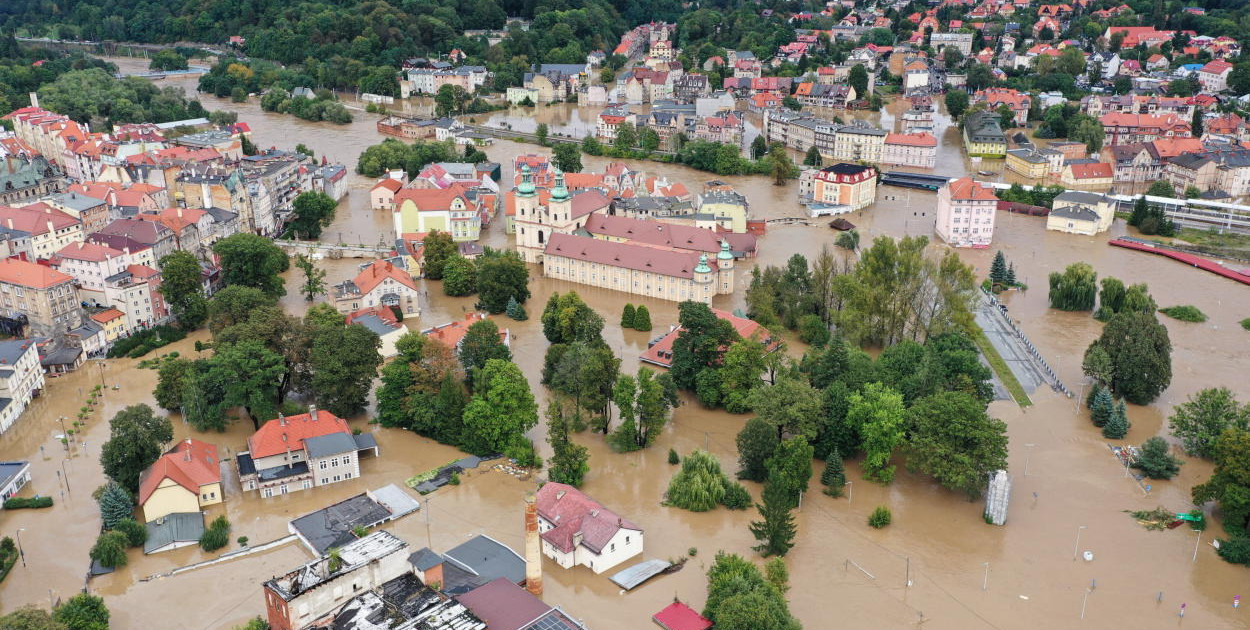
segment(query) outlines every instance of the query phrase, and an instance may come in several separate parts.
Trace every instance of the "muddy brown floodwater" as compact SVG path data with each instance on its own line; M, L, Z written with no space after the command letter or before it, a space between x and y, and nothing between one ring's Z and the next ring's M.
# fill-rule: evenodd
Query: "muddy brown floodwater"
M1187 529L1149 533L1123 512L1164 506L1179 511L1190 509L1189 488L1210 476L1210 464L1189 459L1176 480L1156 482L1149 495L1117 466L1105 442L1071 400L1043 388L1027 410L999 401L990 410L1010 427L1013 499L1006 527L985 525L981 505L947 491L926 478L902 471L893 485L883 486L862 479L857 463L849 463L850 497L836 500L810 491L798 515L799 541L788 557L793 611L807 628L1039 629L1089 627L1173 628L1180 603L1189 604L1185 624L1204 629L1245 628L1248 613L1231 608L1234 595L1250 595L1246 569L1222 562L1207 543L1221 531L1216 525L1204 533L1193 562L1196 536ZM1118 223L1109 236L1085 237L1046 232L1042 219L1003 215L994 239L1033 290L1007 295L1010 312L1072 390L1080 390L1080 356L1101 326L1086 314L1053 312L1046 304L1046 275L1076 261L1087 261L1105 275L1148 284L1160 305L1193 304L1212 317L1202 325L1164 319L1173 343L1174 381L1154 405L1130 408L1131 444L1165 432L1170 408L1203 387L1223 385L1250 399L1244 375L1250 337L1236 323L1250 314L1250 289L1164 259L1106 246L1106 240L1125 231ZM699 552L686 569L623 594L602 575L545 564L546 598L598 630L650 628L649 616L677 597L701 608L706 593L704 572L718 549L757 559L747 527L754 511L695 513L662 507L659 502L674 469L665 462L669 447L684 453L707 446L728 471L736 468L735 436L747 417L705 410L687 399L654 447L640 453L612 454L598 434L576 436L592 453L585 491L647 529L647 557L678 558L694 547ZM0 513L0 534L21 533L27 561L0 584L0 607L5 611L68 596L83 588L88 554L100 522L90 492L104 481L97 459L110 416L127 404L151 403L155 372L122 358L54 380L22 419L0 439L0 460L30 459L33 463L32 491L57 498L52 509ZM105 596L117 628L143 628L159 617L169 628L229 628L263 612L259 583L309 559L302 547L288 546L151 582L142 578L211 557L194 547L148 557L131 551L129 566L88 583L92 592ZM248 536L252 544L282 537L291 518L456 459L459 452L404 431L377 428L363 415L350 423L377 436L382 456L362 461L362 479L263 501L237 492L237 478L227 477L228 501L208 514L226 513L233 525L231 537ZM534 484L491 471L477 471L423 499L427 512L386 526L415 547L447 548L481 532L522 548L522 498ZM623 370L634 370L650 335L614 325L627 295L542 279L535 266L528 322L503 321L515 334L514 355L542 399L546 393L537 385L545 344L537 314L552 291L576 290L606 318L606 341L623 356ZM359 152L382 139L373 129L376 116L359 113L351 125L316 124L260 111L255 100L241 105L203 95L206 108L235 110L251 125L257 146L301 143L352 168ZM934 195L883 187L873 208L850 218L869 236L932 235ZM390 217L367 208L368 179L352 174L352 187L328 233L331 239L364 243L391 237ZM819 223L773 227L762 241L758 264L781 264L794 252L812 255L833 240L833 231ZM766 178L727 178L749 198L756 217L802 217L793 186L773 187ZM89 388L102 380L112 388L67 452L57 440L60 416L76 417ZM422 316L404 322L414 330L463 316L474 300L446 298L432 281ZM252 425L241 419L222 434L196 434L174 414L176 436L193 435L220 445L224 457L243 448ZM697 188L712 175L676 166L639 162L635 167ZM965 173L956 135L943 130L941 173ZM676 322L676 304L645 299L657 332ZM506 168L514 155L540 148L498 141L486 152ZM895 523L882 531L866 527L866 516L879 504L893 509ZM358 261L323 261L332 283L348 278ZM961 250L960 256L985 274L993 252ZM499 220L483 238L491 246L509 243ZM192 355L200 333L163 350ZM723 309L744 306L741 290L716 302ZM1081 549L1095 553L1093 563L1072 557L1078 530ZM294 313L306 308L294 290L283 302ZM587 170L599 170L607 160L585 157ZM557 118L562 107L538 111ZM193 88L194 80L169 83Z

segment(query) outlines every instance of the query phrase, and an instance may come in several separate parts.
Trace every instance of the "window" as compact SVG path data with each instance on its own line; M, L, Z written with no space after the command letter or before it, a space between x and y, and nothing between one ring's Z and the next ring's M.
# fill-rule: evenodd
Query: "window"
M351 460L350 459L351 455L344 455L342 459L344 465L349 465Z
M610 551L613 552L615 551L615 545L614 543L610 545Z
M327 465L328 467L327 461L323 460L322 459L319 463L319 467L322 471L323 470L327 469Z
M334 467L338 467L339 463L338 464L338 459L339 458L335 457L330 459L330 466Z

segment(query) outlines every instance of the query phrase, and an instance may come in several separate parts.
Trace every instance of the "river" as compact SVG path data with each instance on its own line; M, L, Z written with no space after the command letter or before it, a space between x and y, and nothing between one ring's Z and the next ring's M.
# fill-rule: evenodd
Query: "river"
M1208 544L1220 527L1204 532L1194 563L1195 535L1188 530L1147 532L1122 511L1164 507L1189 510L1189 489L1209 477L1210 463L1188 459L1179 478L1155 483L1149 496L1116 465L1099 433L1067 398L1039 389L1027 411L1000 401L990 410L1009 425L1014 496L1005 528L983 523L982 507L904 470L890 487L862 480L857 462L849 462L850 498L834 499L809 491L797 516L799 537L789 557L792 611L810 629L836 628L1045 629L1077 626L1090 581L1084 622L1091 627L1172 628L1181 602L1188 603L1187 624L1210 629L1245 628L1245 616L1230 606L1234 595L1250 595L1246 569L1222 562ZM1225 385L1250 401L1244 374L1248 336L1236 323L1250 314L1250 291L1232 282L1156 257L1106 246L1106 239L1125 232L1121 222L1107 235L1084 237L1044 231L1043 219L1003 214L994 239L1033 290L1006 295L1011 313L1071 389L1079 389L1081 353L1102 326L1086 314L1053 312L1046 304L1046 274L1082 260L1127 282L1148 282L1159 305L1194 304L1212 317L1206 324L1186 324L1162 317L1173 342L1173 385L1151 406L1130 408L1131 444L1164 432L1171 407L1203 387ZM597 630L650 628L649 616L677 597L700 609L706 596L704 573L718 549L758 559L747 527L755 511L690 513L658 504L674 469L665 462L669 447L683 454L706 445L728 471L736 470L735 435L747 419L685 401L654 447L640 453L612 454L600 436L584 433L575 438L591 450L591 470L583 490L647 529L646 557L676 558L698 548L686 569L623 594L602 575L545 564L546 598ZM58 499L52 510L2 513L5 536L20 528L28 566L18 565L0 587L0 607L5 611L78 592L99 521L90 491L104 482L97 460L109 417L125 405L151 401L156 373L124 358L50 381L45 394L0 441L0 460L31 459L34 490ZM289 546L174 577L144 582L140 578L210 557L194 547L148 557L131 551L130 566L90 582L91 591L106 597L116 628L142 628L159 618L170 628L228 628L264 611L259 584L309 559L304 549ZM458 458L457 451L403 431L378 428L361 416L351 425L377 434L382 456L362 461L362 479L263 501L236 493L209 514L228 513L235 537L246 535L253 544L285 536L288 519ZM415 547L448 548L479 532L521 550L523 497L534 485L496 472L478 471L422 500L431 516L412 515L386 527ZM377 116L356 112L356 122L341 126L261 112L255 100L240 105L202 95L206 108L237 110L260 147L303 144L353 169L357 154L381 139L373 127ZM514 332L513 354L541 400L546 394L537 384L545 347L538 315L551 291L577 290L606 319L605 339L623 358L622 370L633 370L652 333L623 331L616 324L627 295L543 279L534 274L528 322L500 321ZM879 235L932 234L934 195L886 187L872 208L849 218L865 231L865 241ZM373 182L352 174L351 190L327 232L330 240L372 243L391 230L389 215L369 210L366 192ZM757 264L781 264L796 251L810 256L833 241L834 233L819 222L769 227ZM764 177L722 177L748 196L755 217L802 217L793 184L777 187ZM60 432L58 416L76 416L87 389L102 381L122 389L108 392L68 457L53 436ZM404 322L413 330L461 317L474 300L443 297L437 282L424 283L430 297L421 316ZM712 175L673 165L639 162L632 166L698 190ZM197 435L221 447L223 457L243 448L252 426L244 419L222 434ZM510 159L539 147L499 141L486 150L511 182ZM676 303L627 297L650 307L656 332L676 322ZM958 144L945 129L938 172L959 174L968 168L950 149ZM879 504L892 508L895 522L881 531L866 527L866 516ZM324 261L330 284L349 278L358 260ZM964 251L959 255L986 274L993 251ZM507 245L502 219L482 239L490 246ZM305 309L294 280L283 303L294 313ZM743 291L716 299L716 307L743 307ZM1081 549L1095 552L1094 562L1073 560L1077 531ZM200 335L166 348L190 355ZM601 170L609 160L586 156L586 170ZM177 437L194 434L173 414ZM62 466L72 494L60 497Z

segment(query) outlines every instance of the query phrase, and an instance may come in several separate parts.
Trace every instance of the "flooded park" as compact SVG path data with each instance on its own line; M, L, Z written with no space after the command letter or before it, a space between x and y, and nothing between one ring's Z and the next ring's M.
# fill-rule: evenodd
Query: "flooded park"
M1124 512L1165 506L1178 512L1190 509L1189 489L1210 477L1210 463L1187 458L1180 476L1147 489L1126 474L1076 401L1044 387L1033 393L1030 408L996 400L989 412L1008 423L1013 491L1006 526L986 525L982 505L903 469L888 487L861 478L857 463L848 461L849 496L836 499L810 491L797 514L798 540L788 557L791 610L807 628L1038 629L1088 627L1174 628L1178 623L1215 630L1248 627L1247 612L1232 608L1234 595L1250 595L1250 573L1217 557L1209 542L1223 533L1215 523L1199 536L1187 528L1149 532ZM100 526L92 491L105 481L97 457L108 436L108 418L129 404L152 404L157 371L139 367L139 359L90 361L71 375L49 380L44 393L0 442L0 460L31 460L34 492L57 499L51 510L19 510L0 516L5 536L20 528L26 558L0 586L0 610L66 598L85 587L106 598L116 628L148 627L156 618L169 628L230 628L264 611L260 583L310 559L298 542L164 578L170 570L214 557L193 546L147 557L132 551L128 566L87 582L88 553ZM1250 337L1236 322L1250 315L1250 289L1160 257L1107 247L1106 240L1125 233L1123 222L1096 238L1045 231L1043 218L1002 214L992 250L958 251L984 277L998 248L1032 289L1005 295L1010 315L1073 392L1082 389L1081 354L1102 328L1088 313L1064 313L1047 308L1047 275L1079 260L1128 283L1145 282L1161 307L1192 303L1211 317L1205 324L1184 323L1163 317L1173 344L1173 383L1152 406L1130 408L1129 444L1165 433L1170 409L1203 387L1226 386L1250 400L1245 374ZM645 557L676 559L698 550L683 569L624 594L603 575L545 563L546 599L597 630L650 628L649 617L676 597L700 609L706 594L705 570L719 549L757 559L748 525L755 510L694 513L660 505L673 468L666 453L707 448L729 472L737 469L736 435L749 416L705 409L688 397L652 448L620 455L589 431L574 437L592 454L584 491L648 531ZM462 457L458 451L403 430L380 428L364 413L350 424L377 437L381 455L361 461L362 478L267 500L239 490L237 476L225 478L227 501L209 512L229 516L232 539L247 535L252 545L285 537L289 520L356 494L402 480ZM422 511L383 526L416 548L447 549L480 532L522 550L522 499L536 483L483 467L422 499ZM528 321L497 320L513 333L512 352L544 408L545 391L539 382L546 343L537 314L551 293L575 290L608 321L603 335L631 373L654 333L623 331L616 323L626 301L648 305L656 332L676 323L677 304L545 279L533 265ZM351 124L312 123L260 110L256 99L239 104L201 94L205 108L238 111L258 147L303 145L352 169L360 152L383 139L374 129L378 115L357 111ZM753 218L805 218L793 183L777 187L766 177L718 177L677 165L639 161L630 167L699 190L708 179L726 180L749 199ZM872 207L848 218L864 231L864 243L878 236L933 235L935 195L884 186ZM367 192L374 181L352 173L350 189L324 239L347 243L392 242L391 214L369 209ZM837 234L821 221L769 225L755 265L779 265L796 252L812 257ZM421 282L429 297L404 324L414 331L463 317L475 300L445 297L438 282ZM239 419L224 433L196 433L174 413L175 438L191 436L217 444L224 459L244 448L253 424ZM535 109L535 121L547 122L555 133L583 133L598 111L564 105ZM941 130L938 174L961 175L971 170L960 158L958 132L946 119ZM97 383L106 391L83 432L62 446L60 418L74 418ZM513 156L547 149L500 140L485 150L510 183ZM321 260L330 285L350 278L361 260ZM883 530L870 529L865 518L879 504L891 507L895 523ZM483 244L501 248L510 245L502 217L484 231ZM299 272L289 273L284 307L301 314L307 305L295 290ZM736 292L713 302L720 309L744 308L745 271ZM193 355L204 330L158 351ZM519 129L526 114L518 110L490 115ZM608 159L584 156L585 171L603 171ZM546 456L545 430L541 425L530 433ZM195 78L163 81L195 90ZM787 352L800 356L804 345L791 338ZM1184 602L1189 613L1179 623L1176 611ZM745 484L758 498L759 484Z

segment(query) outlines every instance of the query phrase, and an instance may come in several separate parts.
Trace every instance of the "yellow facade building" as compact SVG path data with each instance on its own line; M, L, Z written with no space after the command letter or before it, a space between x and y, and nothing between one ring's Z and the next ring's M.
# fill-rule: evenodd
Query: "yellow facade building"
M220 503L224 500L217 450L214 445L189 438L180 442L149 467L140 477L139 502L144 514L144 522L149 523L173 514L198 513L208 506Z

